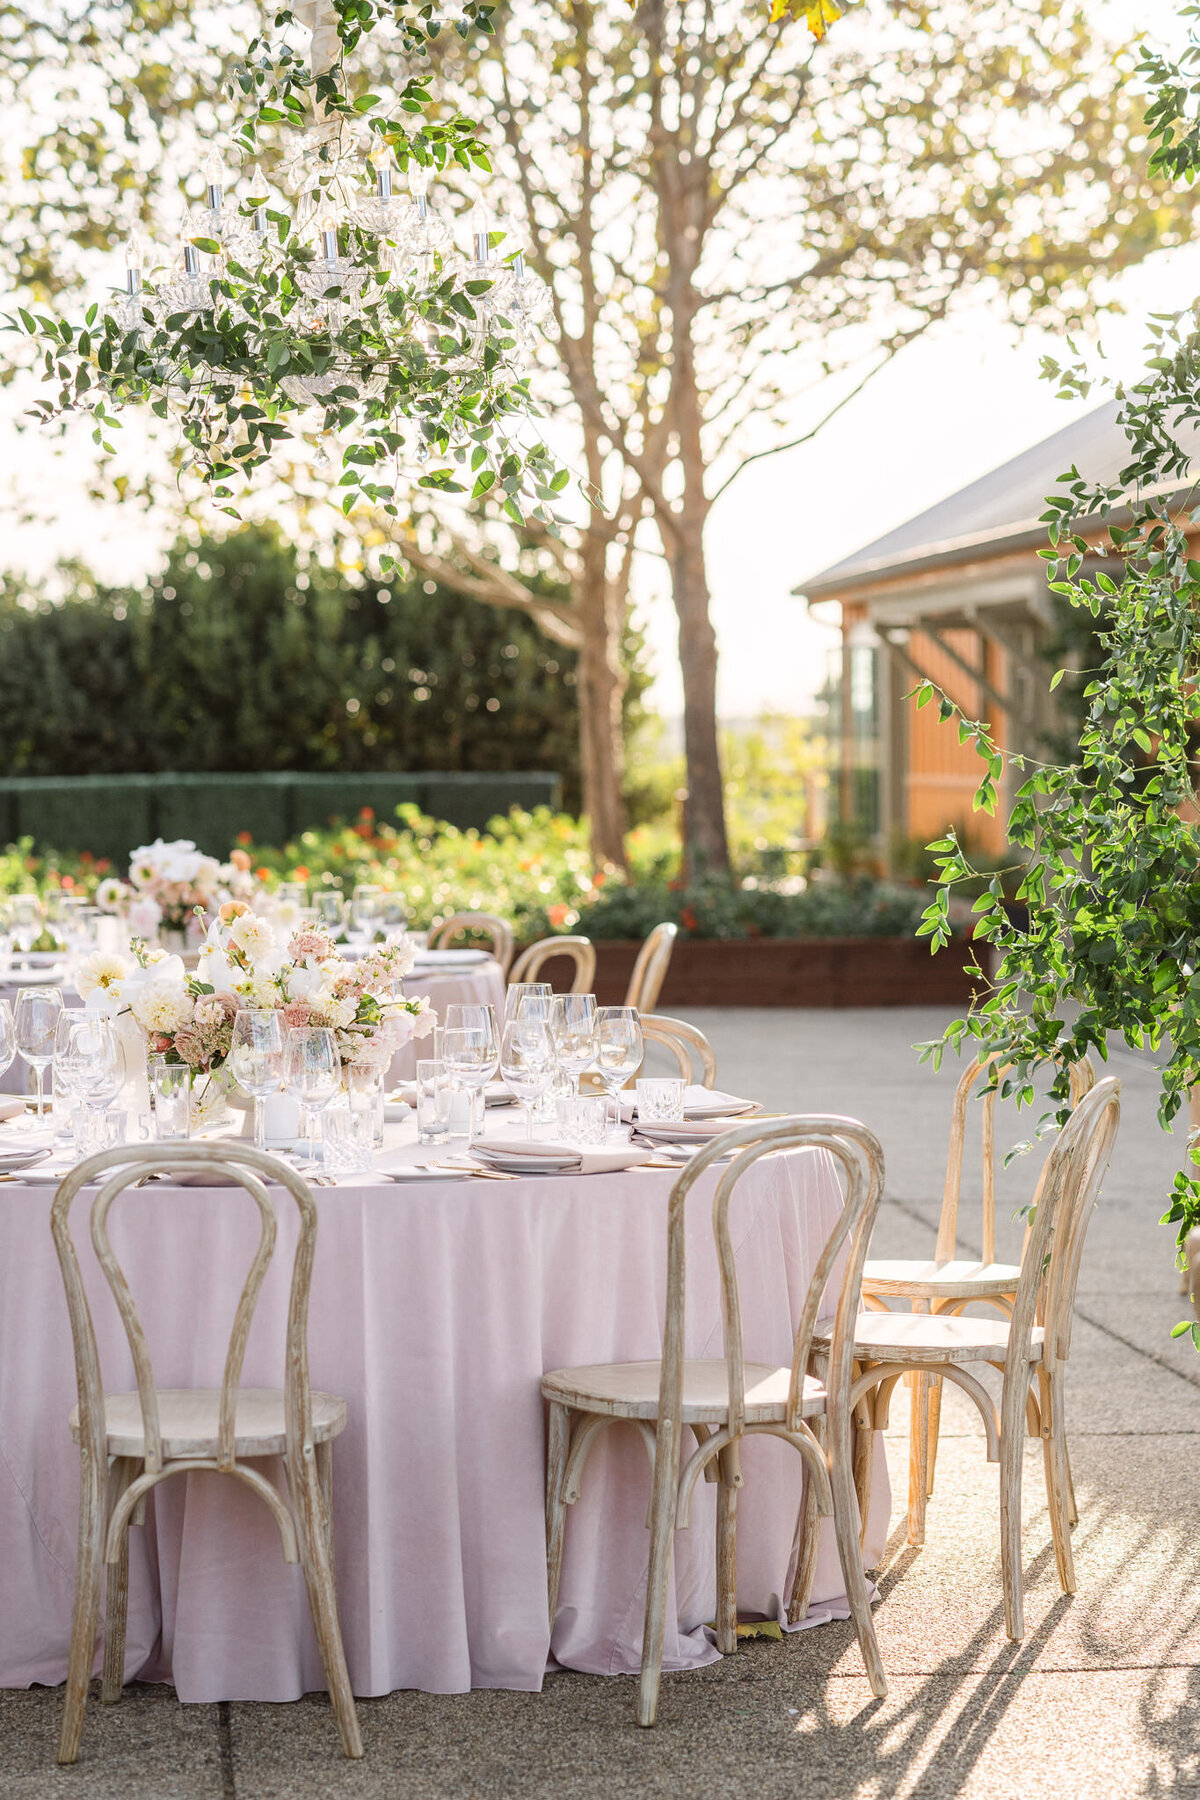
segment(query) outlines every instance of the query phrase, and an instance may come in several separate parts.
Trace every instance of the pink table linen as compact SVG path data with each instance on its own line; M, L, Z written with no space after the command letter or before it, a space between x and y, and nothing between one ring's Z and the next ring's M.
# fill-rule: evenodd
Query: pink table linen
M313 1385L347 1398L350 1424L333 1451L337 1577L350 1674L356 1694L540 1687L548 1660L603 1675L637 1669L644 1600L648 1469L640 1439L616 1426L592 1454L579 1503L570 1510L558 1614L551 1647L545 1597L541 1373L558 1365L657 1356L665 1283L665 1213L670 1171L399 1186L364 1177L362 1185L316 1190L320 1218L309 1330ZM284 1700L325 1686L298 1569L286 1567L268 1510L239 1484L212 1474L177 1476L154 1492L143 1528L132 1531L128 1678L173 1680L182 1700ZM65 1423L76 1392L65 1303L48 1227L51 1188L0 1185L0 1686L61 1682L65 1675L75 1560L79 1460ZM217 1382L236 1295L256 1237L252 1203L236 1190L150 1188L128 1191L112 1216L112 1236L139 1301L160 1386ZM830 1164L816 1152L792 1152L756 1166L733 1203L748 1356L787 1360L793 1312L839 1197ZM748 1441L739 1520L739 1608L780 1617L791 1587L800 1461L781 1443ZM713 1616L714 1489L701 1482L690 1529L675 1536L675 1627L667 1629L666 1668L691 1667L716 1659L703 1625ZM712 1177L690 1202L688 1354L720 1354L718 1291L709 1220ZM280 1241L251 1334L243 1379L247 1386L279 1382L294 1219L281 1203ZM108 1388L133 1386L126 1344L86 1238L86 1193L73 1211ZM810 1620L846 1612L832 1532L824 1526ZM880 1455L868 1531L868 1565L883 1546L890 1498Z

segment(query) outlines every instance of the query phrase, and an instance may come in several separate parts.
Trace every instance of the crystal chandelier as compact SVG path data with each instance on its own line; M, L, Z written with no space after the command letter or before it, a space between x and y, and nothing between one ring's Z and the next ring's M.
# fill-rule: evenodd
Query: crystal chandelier
M206 163L204 202L190 208L184 217L178 265L152 285L147 282L145 249L135 234L127 245L124 289L110 310L122 333L137 333L222 312L237 322L257 319L252 300L291 292L286 321L297 342L330 347L312 373L280 375L278 385L295 404L327 405L340 390L362 401L385 391L389 361L424 355L441 375L462 375L480 366L492 345L509 365L529 362L551 301L546 284L527 268L521 246L509 246L511 231L492 233L486 202L478 199L469 217L470 251L459 255L450 224L429 202L429 170L410 163L406 195L398 189L395 153L385 145L366 158L341 156L336 130L323 125L307 135L289 168L300 189L290 218L272 208L269 186L256 163L243 181L241 204L230 204L221 158L214 152ZM370 294L369 324L377 340L374 360L338 352L337 341L367 313ZM187 376L194 383L201 352Z

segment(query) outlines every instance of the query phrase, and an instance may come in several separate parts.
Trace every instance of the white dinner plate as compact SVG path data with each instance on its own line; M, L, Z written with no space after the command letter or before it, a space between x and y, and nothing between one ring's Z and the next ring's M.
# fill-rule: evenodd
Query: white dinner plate
M488 1155L478 1158L482 1167L510 1173L559 1173L579 1166L579 1152L564 1151L562 1156L541 1156L533 1157L521 1153L519 1148L499 1150L489 1146Z
M482 965L490 959L490 953L479 949L449 949L433 951L417 951L413 973L433 973L440 969L448 971L458 968Z
M379 1175L384 1179L398 1183L420 1182L429 1183L470 1179L472 1172L465 1168L429 1168L423 1165L398 1165L385 1169L377 1169L371 1173Z
M0 1152L0 1173L13 1173L44 1160L49 1156L49 1147L41 1146L18 1151L5 1149Z

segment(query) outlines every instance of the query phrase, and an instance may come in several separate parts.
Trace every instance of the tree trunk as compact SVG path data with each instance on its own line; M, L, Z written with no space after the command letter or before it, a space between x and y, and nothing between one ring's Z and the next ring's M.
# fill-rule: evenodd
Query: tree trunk
M585 536L576 593L581 637L578 665L578 689L583 810L588 817L592 852L595 862L626 867L622 705L627 680L621 658L624 600L609 581L606 566L606 545L601 536Z
M686 522L671 560L673 597L679 623L679 652L684 694L684 738L688 788L686 819L685 859L688 876L728 872L729 859L716 705L717 648L709 611L709 596L701 531L688 531Z

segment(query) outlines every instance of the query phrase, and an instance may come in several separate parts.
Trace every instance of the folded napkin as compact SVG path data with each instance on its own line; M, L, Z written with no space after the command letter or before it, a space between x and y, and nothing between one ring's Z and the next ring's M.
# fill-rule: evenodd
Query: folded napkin
M22 1116L26 1108L26 1102L24 1096L5 1096L0 1098L0 1122Z
M688 1084L684 1092L684 1119L703 1119L717 1116L744 1115L760 1110L760 1103L715 1089L708 1089L696 1084ZM637 1117L636 1089L627 1089L621 1095L621 1115L626 1123Z
M485 1139L476 1141L470 1154L484 1165L506 1170L520 1162L531 1164L545 1161L547 1172L567 1174L591 1174L613 1172L637 1166L653 1160L654 1151L635 1144L606 1147L582 1147L538 1141L511 1139L490 1141Z
M638 1120L635 1125L635 1136L657 1142L692 1142L700 1144L723 1135L745 1121L737 1118L716 1118L650 1122Z

